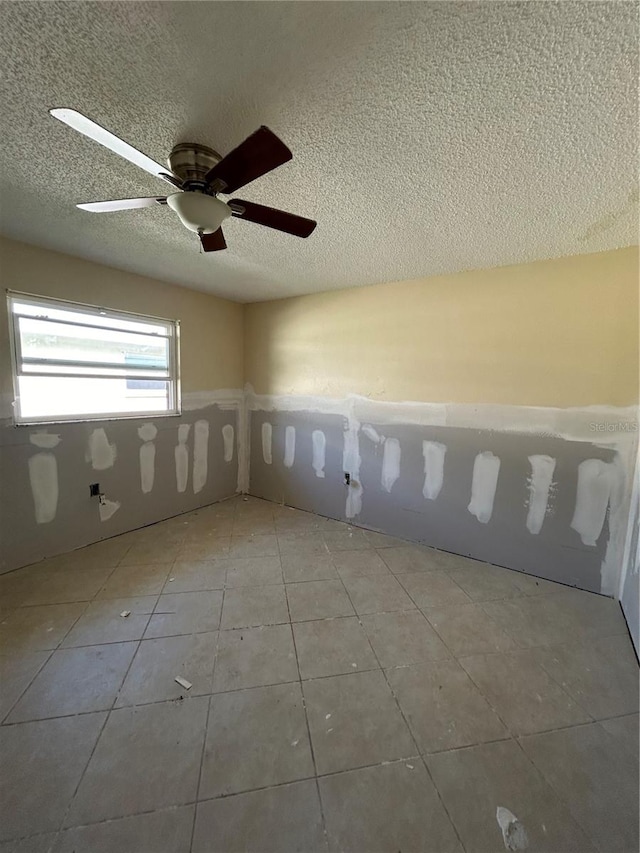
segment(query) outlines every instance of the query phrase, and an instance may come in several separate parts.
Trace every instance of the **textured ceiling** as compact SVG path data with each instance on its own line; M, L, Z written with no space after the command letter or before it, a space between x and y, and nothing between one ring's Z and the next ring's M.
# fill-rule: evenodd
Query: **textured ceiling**
M637 242L636 166L638 5L625 2L498 3L60 2L5 2L0 5L1 99L0 230L11 237L243 301L248 301L615 248ZM195 139L226 153L261 124L269 125L293 150L294 160L240 191L237 195L318 219L318 230L306 241L233 219L225 227L229 251L200 255L197 240L166 207L100 215L75 210L75 202L166 193L168 186L49 117L50 107L75 107L162 163L175 142Z

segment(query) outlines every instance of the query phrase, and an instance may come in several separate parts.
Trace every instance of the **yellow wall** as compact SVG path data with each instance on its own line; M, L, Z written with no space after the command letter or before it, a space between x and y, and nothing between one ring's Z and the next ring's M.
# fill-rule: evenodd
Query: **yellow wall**
M614 251L319 294L245 306L245 378L258 393L323 395L341 397L352 392L380 400L510 404L536 406L630 405L638 402L638 248L632 247Z
M217 297L118 270L77 258L16 242L0 237L0 279L3 288L180 320L181 324L181 368L183 392L204 391L227 388L241 388L243 384L243 306ZM5 297L0 299L0 394L12 394L12 384Z

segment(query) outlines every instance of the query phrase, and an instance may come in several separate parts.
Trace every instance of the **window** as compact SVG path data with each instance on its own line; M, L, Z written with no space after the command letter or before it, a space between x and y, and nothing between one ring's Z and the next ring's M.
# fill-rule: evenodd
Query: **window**
M73 303L8 292L8 305L13 357L16 423L118 418L152 414L178 414L180 410L179 389L179 322Z

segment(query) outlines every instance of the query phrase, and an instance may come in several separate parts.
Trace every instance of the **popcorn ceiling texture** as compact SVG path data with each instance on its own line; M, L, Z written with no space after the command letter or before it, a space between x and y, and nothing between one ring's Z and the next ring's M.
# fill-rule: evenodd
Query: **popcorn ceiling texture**
M7 2L0 5L2 144L0 148L0 230L14 238L245 302L617 248L637 242L636 141L637 3L359 3ZM267 124L292 148L295 160L239 192L240 196L318 219L318 229L306 242L236 220L225 225L228 252L200 255L196 239L166 207L97 216L75 210L75 202L166 193L167 186L47 116L48 107L75 107L162 163L176 141L196 140L226 153L261 124Z

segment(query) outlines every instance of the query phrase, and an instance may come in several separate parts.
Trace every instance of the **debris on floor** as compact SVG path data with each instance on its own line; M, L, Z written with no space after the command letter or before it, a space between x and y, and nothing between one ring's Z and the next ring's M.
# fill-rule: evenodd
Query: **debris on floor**
M191 683L185 679L179 676L177 676L174 680L181 686L186 690L188 690L192 688L192 683Z
M120 617L125 618L129 617L131 612L132 611L125 610L120 613Z
M520 851L525 850L528 846L528 838L523 825L511 811L504 807L498 806L496 812L496 819L501 829L506 850L512 851Z

